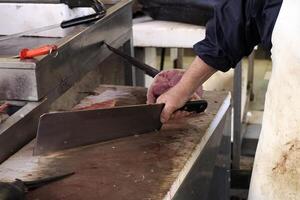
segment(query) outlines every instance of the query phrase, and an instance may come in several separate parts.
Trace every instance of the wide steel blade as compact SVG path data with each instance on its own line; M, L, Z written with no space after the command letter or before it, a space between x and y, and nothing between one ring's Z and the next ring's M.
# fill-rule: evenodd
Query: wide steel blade
M142 105L118 107L114 108L83 111L77 111L48 113L41 116L39 123L36 144L34 151L34 155L48 154L57 151L95 143L133 135L145 133L161 129L160 115L163 108L164 104L152 104L150 105Z

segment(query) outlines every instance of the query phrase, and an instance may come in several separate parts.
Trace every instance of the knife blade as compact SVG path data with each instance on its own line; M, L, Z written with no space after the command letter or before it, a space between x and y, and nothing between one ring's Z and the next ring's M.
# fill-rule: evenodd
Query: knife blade
M78 111L57 112L47 113L41 116L39 122L36 142L34 150L34 155L45 155L57 151L87 145L119 138L141 134L160 130L162 124L160 120L160 115L165 104L150 104L146 105L125 106L105 109ZM202 112L207 108L207 103L204 99L199 101L189 102L179 110Z
M151 105L143 105L119 107L86 111L56 112L42 115L39 122L36 144L34 150L34 155L46 154L60 150L72 148L76 147L114 139L156 130L159 130L161 126L160 117L159 117L164 105L162 104L155 104Z

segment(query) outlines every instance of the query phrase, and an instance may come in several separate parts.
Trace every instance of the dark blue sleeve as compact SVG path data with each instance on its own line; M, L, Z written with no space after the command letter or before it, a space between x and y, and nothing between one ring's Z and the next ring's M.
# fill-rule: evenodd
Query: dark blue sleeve
M256 18L263 4L257 5L256 6L253 0L223 0L218 4L216 5L213 18L208 23L206 29L206 38L194 45L194 50L199 57L207 64L216 69L224 72L235 66L243 57L249 55L255 46L261 41L258 24ZM261 3L264 0L260 0Z

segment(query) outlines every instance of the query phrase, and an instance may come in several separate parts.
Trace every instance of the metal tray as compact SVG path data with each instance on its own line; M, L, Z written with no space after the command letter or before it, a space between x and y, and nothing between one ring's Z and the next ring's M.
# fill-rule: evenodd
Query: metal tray
M60 50L59 54L55 57L48 55L36 60L22 61L15 60L11 58L0 58L0 100L8 100L13 99L24 103L21 108L4 122L0 124L0 163L5 160L29 142L35 137L39 117L50 109L58 110L61 109L67 109L78 102L85 95L78 95L78 91L91 91L101 83L127 85L133 84L133 72L131 67L122 67L122 65L128 65L116 57L111 57L111 52L105 47L101 47L100 41L105 40L117 48L122 48L130 54L132 51L132 46L131 39L132 35L131 26L131 0L123 0L108 9L108 13L106 17L98 22L86 28L74 35L57 40ZM35 44L38 44L38 40L34 40Z
M22 61L11 58L10 52L16 54L19 49L31 46L19 46L23 44L40 44L34 40L42 40L39 38L31 38L26 37L0 44L0 99L6 99L34 101L38 101L47 96L58 96L69 87L84 74L95 67L111 54L100 42L105 41L116 47L120 47L128 40L130 40L132 33L131 4L131 0L123 0L109 8L105 17L94 24L87 27L81 27L81 30L61 39L56 39L52 42L59 46L58 53L40 57L36 59ZM11 49L14 51L9 51Z

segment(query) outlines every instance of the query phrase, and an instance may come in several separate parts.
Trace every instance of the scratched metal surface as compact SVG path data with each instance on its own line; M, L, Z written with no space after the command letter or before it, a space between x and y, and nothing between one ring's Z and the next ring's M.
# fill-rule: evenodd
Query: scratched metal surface
M32 48L47 44L52 44L60 38L53 38L33 37L18 37L20 38L15 38L3 41L0 41L0 53L1 57L13 56L18 54L21 49L26 48Z
M81 78L85 74L95 68L108 57L111 53L108 49L100 45L100 41L105 41L117 48L122 48L129 53L130 40L132 35L131 31L132 23L131 0L123 0L114 5L107 10L107 15L95 23L88 26L81 31L73 31L76 32L55 42L59 47L58 53L42 56L38 58L21 62L17 59L3 59L3 54L0 60L0 82L0 98L7 99L15 99L22 100L37 101L46 96L50 99L55 99ZM16 55L19 49L12 52L7 52L9 56ZM8 46L2 47L8 51ZM22 84L19 84L19 79L22 79ZM27 47L23 43L22 48ZM13 43L14 47L19 44ZM129 79L127 84L131 84ZM31 70L22 70L25 68ZM36 43L34 46L38 46Z
M75 175L64 180L53 183L29 193L28 192L27 199L49 199L53 200L58 199L133 199L161 199L165 197L170 190L170 188L181 172L195 150L196 152L196 146L208 140L207 130L227 95L227 92L206 92L204 98L208 100L209 106L207 110L204 114L194 115L184 119L173 121L163 127L161 131L151 133L136 137L129 137L74 149L57 153L49 156L41 157L33 157L32 153L34 141L25 147L19 152L0 166L0 177L7 180L11 180L15 178L32 179L72 171L76 171Z

